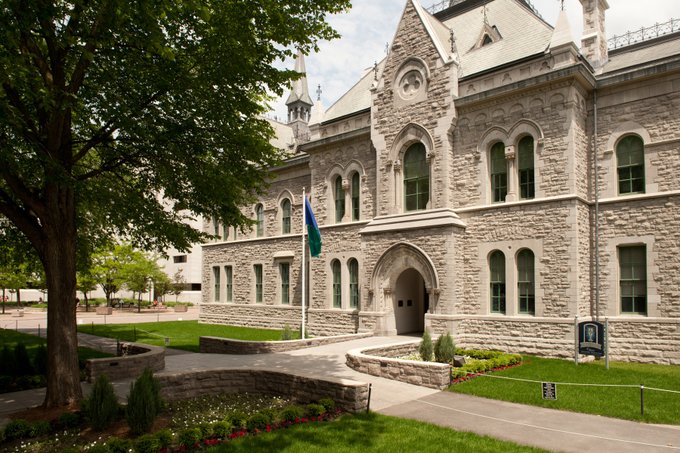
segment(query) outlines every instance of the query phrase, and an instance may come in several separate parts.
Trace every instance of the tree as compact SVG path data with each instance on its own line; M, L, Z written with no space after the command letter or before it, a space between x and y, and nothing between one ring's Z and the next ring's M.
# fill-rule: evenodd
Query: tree
M86 311L89 311L89 304L88 293L96 289L97 284L96 280L89 270L85 270L77 272L77 290L81 292L83 296L85 303Z
M179 301L178 300L178 296L184 291L186 283L186 279L183 275L183 269L179 268L173 275L170 293L175 296L175 302Z
M48 342L49 358L45 406L50 407L73 404L82 398L78 369L75 306L77 258L86 246L116 235L144 249L174 247L182 251L205 236L184 222L183 212L217 218L227 225L249 226L238 206L252 202L267 180L267 170L281 158L269 142L273 132L262 116L272 93L279 96L297 75L292 71L276 69L274 64L300 48L304 53L316 48L317 40L337 37L324 18L351 6L349 0L160 0L152 2L130 2L123 0L22 1L0 0L0 211L30 242L44 267L48 291Z
M90 272L93 279L102 289L106 298L107 306L111 306L111 300L113 295L120 290L125 283L128 273L128 268L135 258L135 252L130 244L121 244L117 245L109 246L94 253L92 257L92 265Z
M154 277L153 284L155 285L153 286L154 298L161 302L165 302L165 295L171 293L172 289L172 283L169 276L164 272L162 271Z

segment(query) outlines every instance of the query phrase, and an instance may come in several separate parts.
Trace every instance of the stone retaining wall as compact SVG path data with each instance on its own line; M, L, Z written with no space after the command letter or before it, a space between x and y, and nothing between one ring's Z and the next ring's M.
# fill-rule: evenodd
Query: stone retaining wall
M350 380L297 375L267 370L255 370L222 368L210 370L157 375L161 388L161 396L168 401L180 400L205 395L211 395L223 393L254 393L275 396L283 396L304 404L316 401L323 398L332 398L337 406L349 412L357 412L367 409L369 384Z
M258 342L254 341L244 341L215 337L199 337L199 349L201 353L236 354L257 354L283 352L341 342L370 337L374 335L372 333L367 333L322 337L300 340Z
M451 374L451 367L447 364L396 359L385 356L395 357L412 353L418 349L419 341L376 348L358 349L349 351L346 355L346 362L349 367L359 372L416 385L439 389L444 389L450 384Z
M87 360L85 369L88 382L92 382L100 375L105 373L111 381L129 378L136 378L140 376L146 367L155 372L165 369L165 349L160 347L137 343L128 343L128 355L124 356L116 357L92 359Z

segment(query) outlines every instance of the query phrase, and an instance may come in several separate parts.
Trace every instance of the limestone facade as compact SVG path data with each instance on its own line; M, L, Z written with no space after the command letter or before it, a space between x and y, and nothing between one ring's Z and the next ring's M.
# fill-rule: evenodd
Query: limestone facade
M308 276L306 324L309 333L321 335L366 332L398 334L429 329L434 333L451 332L460 346L562 357L574 356L575 321L609 320L611 358L680 364L680 193L676 182L680 164L680 47L677 33L608 52L605 35L606 0L584 0L585 33L580 51L569 37L565 15L554 29L540 20L523 0L466 0L432 16L413 0L408 0L388 55L326 113L319 123L309 125L311 139L299 141L296 155L273 172L274 180L257 205L242 208L255 220L260 206L262 227L233 236L233 230L203 248L203 301L200 321L276 328L301 325L302 189L309 195L323 241L321 257L307 259ZM283 234L283 200L291 202L291 232Z

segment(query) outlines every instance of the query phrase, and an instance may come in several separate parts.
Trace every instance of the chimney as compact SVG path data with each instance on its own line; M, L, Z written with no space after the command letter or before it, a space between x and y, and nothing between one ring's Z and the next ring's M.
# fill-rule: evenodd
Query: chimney
M609 7L607 0L580 0L583 10L583 34L581 42L581 52L591 64L596 71L600 69L608 62L608 54L607 41L605 27L605 12Z

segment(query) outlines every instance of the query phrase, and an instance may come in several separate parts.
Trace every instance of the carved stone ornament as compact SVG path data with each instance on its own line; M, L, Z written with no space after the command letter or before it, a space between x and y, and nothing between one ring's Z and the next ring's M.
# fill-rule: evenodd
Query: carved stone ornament
M432 161L436 156L436 152L433 150L429 150L426 155L426 159L428 163Z
M395 171L400 171L401 169L401 162L398 158L397 160L394 160L393 165Z
M343 179L342 182L342 186L343 190L347 191L349 189L350 185L349 181L347 179Z
M424 88L424 81L423 76L421 72L416 70L412 70L405 73L402 77L399 82L399 90L400 94L403 98L408 100L414 98L418 94L420 90Z
M514 145L510 145L505 147L505 156L506 160L514 160L516 152L515 151L515 147Z

